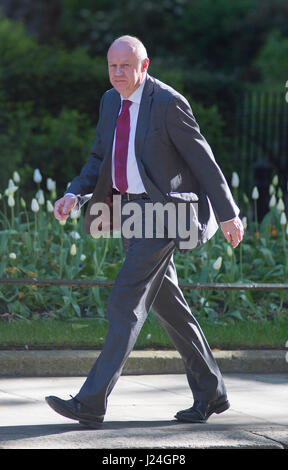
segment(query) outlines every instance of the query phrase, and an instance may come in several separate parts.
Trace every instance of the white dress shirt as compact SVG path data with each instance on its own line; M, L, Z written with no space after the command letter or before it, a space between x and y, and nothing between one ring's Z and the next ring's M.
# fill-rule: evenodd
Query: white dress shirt
M130 115L130 130L128 147L127 164L127 179L128 187L126 193L142 193L146 191L144 186L138 169L135 152L135 136L140 104L145 83L146 79L145 78L141 85L127 98L125 98L120 95L121 99L121 102L126 99L133 102L132 103L129 109ZM112 151L112 174L113 188L118 189L115 183L114 158L116 129L115 129L113 146ZM122 106L121 106L119 114L121 113Z
M127 180L128 184L127 193L142 193L146 191L144 186L138 169L135 152L135 139L136 129L139 111L142 95L146 80L146 76L142 83L129 97L130 98L125 98L120 95L121 99L121 105L120 109L119 114L121 113L122 105L122 101L126 99L133 102L132 103L129 109L130 115L130 128L128 148L127 163ZM115 150L115 144L116 128L115 128L113 145L112 150L112 175L113 187L117 189L115 182L114 156ZM64 196L72 195L76 195L68 192Z

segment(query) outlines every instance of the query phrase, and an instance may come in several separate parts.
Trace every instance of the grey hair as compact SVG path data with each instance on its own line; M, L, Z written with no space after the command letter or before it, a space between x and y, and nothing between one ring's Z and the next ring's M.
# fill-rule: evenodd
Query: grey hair
M128 35L124 35L120 37L119 37L113 41L109 49L114 45L120 42L124 42L128 44L133 50L136 55L141 61L147 58L148 58L147 51L143 43L136 37Z

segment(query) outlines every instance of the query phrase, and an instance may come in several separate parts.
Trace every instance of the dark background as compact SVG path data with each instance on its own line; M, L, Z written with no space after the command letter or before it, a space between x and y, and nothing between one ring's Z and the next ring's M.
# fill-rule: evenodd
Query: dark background
M187 97L203 133L213 148L214 154L230 183L233 170L239 173L241 192L249 195L255 183L266 197L261 198L264 213L268 198L267 191L273 175L278 174L283 191L287 193L288 160L287 155L288 103L285 99L288 87L288 2L284 0L161 0L155 2L144 0L0 0L0 156L1 160L0 193L5 190L14 170L20 172L22 189L29 195L34 168L39 168L44 178L50 177L57 181L57 193L61 196L68 182L76 175L87 158L93 141L101 94L110 87L106 67L106 52L112 40L123 34L137 35L146 45L150 59L149 73L170 84Z

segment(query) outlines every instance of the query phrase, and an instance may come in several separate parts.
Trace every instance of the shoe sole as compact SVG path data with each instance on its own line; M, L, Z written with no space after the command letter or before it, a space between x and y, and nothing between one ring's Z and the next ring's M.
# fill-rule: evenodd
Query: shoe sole
M61 403L57 402L57 405L54 400L49 399L49 397L45 397L45 400L50 407L56 412L61 415L67 418L74 420L79 421L79 423L84 425L87 426L95 426L103 423L104 417L103 419L99 418L99 421L95 419L95 421L91 421L80 418L76 415L72 413L67 412L67 410L61 407Z
M176 413L175 417L177 420L185 422L196 423L205 423L208 419L213 413L220 414L230 408L230 404L228 400L224 402L223 402L213 409L208 413L206 418L197 420L198 419L192 420L188 418L185 418L185 416L177 415Z

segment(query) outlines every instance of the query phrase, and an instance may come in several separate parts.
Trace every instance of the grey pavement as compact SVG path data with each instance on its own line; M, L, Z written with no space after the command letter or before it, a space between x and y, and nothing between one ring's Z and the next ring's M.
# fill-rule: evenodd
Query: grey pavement
M0 376L0 448L5 449L109 449L110 454L119 449L159 449L167 454L183 449L288 449L288 372L274 373L233 373L224 374L231 406L229 410L219 415L212 415L206 424L180 423L173 418L176 411L191 406L192 399L185 375L181 373L168 374L122 375L109 398L108 410L103 424L97 429L87 429L76 422L63 417L54 412L45 402L44 397L53 394L65 399L77 393L85 378L84 376L8 377Z

